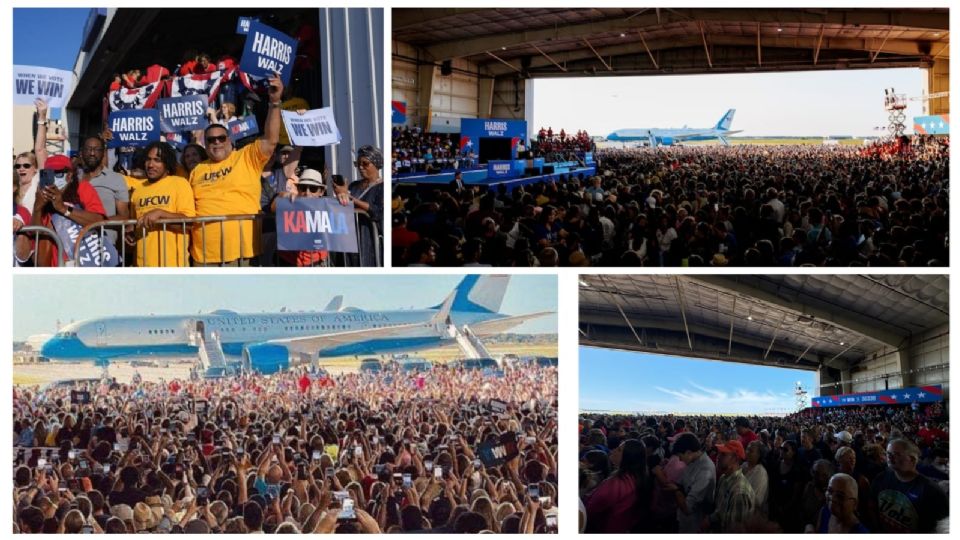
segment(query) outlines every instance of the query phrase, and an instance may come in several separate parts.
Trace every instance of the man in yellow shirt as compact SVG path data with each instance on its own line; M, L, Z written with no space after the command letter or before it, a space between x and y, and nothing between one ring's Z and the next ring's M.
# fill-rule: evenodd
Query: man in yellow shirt
M197 217L212 216L257 214L260 210L261 172L276 148L282 123L280 111L283 84L277 74L269 79L269 109L261 138L240 150L235 151L227 129L219 124L212 124L204 130L208 159L197 165L191 172L190 181L194 194ZM259 227L254 227L253 220L198 225L193 228L191 254L194 266L249 266L260 252Z
M184 177L170 175L177 167L176 152L165 142L154 142L146 147L145 160L146 181L134 188L131 197L134 215L138 220L138 226L135 232L137 266L143 267L170 266L188 266L189 261L187 252L189 224L185 227L177 224L157 225L159 219L191 218L196 215L193 192L188 181Z

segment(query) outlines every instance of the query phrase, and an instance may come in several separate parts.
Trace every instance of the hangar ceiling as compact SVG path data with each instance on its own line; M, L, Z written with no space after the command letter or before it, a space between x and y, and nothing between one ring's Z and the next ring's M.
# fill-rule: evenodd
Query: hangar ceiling
M849 369L884 347L898 348L911 337L948 323L948 276L926 275L734 275L712 276L636 275L584 275L580 277L580 329L582 345L812 370L822 367Z
M597 75L649 75L825 69L857 69L891 67L928 67L936 59L949 59L949 10L945 8L892 9L812 8L609 8L567 9L561 8L431 9L393 9L393 39L421 47L430 63L462 58L479 65L490 76L543 77Z

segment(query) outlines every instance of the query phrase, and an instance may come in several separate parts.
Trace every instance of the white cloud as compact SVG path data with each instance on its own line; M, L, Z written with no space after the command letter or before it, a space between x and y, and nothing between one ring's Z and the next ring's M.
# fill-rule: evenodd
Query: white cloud
M721 405L725 407L745 404L768 405L784 405L784 402L789 400L789 396L782 393L778 394L771 391L759 392L751 390L737 389L729 391L711 388L692 382L687 383L694 389L682 388L672 389L659 386L654 387L659 391L675 397L684 404L707 406L712 404Z

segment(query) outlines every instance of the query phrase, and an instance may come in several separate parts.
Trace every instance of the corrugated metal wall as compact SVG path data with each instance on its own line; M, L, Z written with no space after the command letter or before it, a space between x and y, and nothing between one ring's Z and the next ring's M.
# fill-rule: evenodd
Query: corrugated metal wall
M383 119L384 111L383 86L384 61L383 56L384 17L382 8L320 8L319 25L321 41L321 74L323 81L323 105L332 107L342 138L341 144L325 148L325 157L330 170L337 172L352 180L358 179L357 169L350 164L355 160L357 147L369 144L384 149Z

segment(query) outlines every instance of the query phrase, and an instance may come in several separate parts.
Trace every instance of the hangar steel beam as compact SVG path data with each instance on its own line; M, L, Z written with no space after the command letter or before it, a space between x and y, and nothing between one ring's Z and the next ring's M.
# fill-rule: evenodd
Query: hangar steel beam
M949 31L949 16L947 10L854 9L850 10L825 9L821 10L789 9L716 9L685 9L681 8L661 13L644 13L631 20L615 19L576 24L553 26L517 32L504 32L464 39L455 39L434 43L426 48L437 61L480 54L489 50L563 38L568 39L589 37L599 33L617 32L677 22L688 22L692 19L700 21L763 23L792 23L895 26Z
M640 328L646 337L643 342L648 348L651 341L650 335L655 331L675 332L681 335L681 339L685 341L685 329L682 323L663 320L637 320L635 316L632 322L635 328ZM585 325L592 326L623 327L623 320L619 315L612 312L604 313L592 311L580 314L580 323ZM688 326L692 335L698 335L721 341L727 340L728 335L726 330L694 323ZM738 334L733 345L741 345L762 351L769 345L769 341L765 339L755 338ZM813 364L818 364L817 357L834 353L836 348L825 350L808 347L803 353L801 359ZM780 341L771 351L794 357L800 349ZM852 363L860 360L861 356L849 357L842 358L846 362ZM693 349L694 354L699 354L698 349ZM629 335L624 328L625 337ZM813 353L807 356L811 349Z
M869 39L852 38L790 37L770 36L763 44L768 49L814 49L813 65L820 65L820 52L824 50L875 51ZM647 42L642 36L640 46L635 42L613 46L596 48L596 53L604 57L640 55L645 52L653 61L653 52L694 47L702 44L701 36L692 36L679 39L661 39ZM881 52L894 55L922 57L929 55L918 41L891 39L884 46ZM715 47L756 47L755 37L750 36L732 36L720 34L711 34L710 44ZM594 52L582 47L568 51L551 53L555 61L566 64L568 71L573 69L568 63L595 58ZM530 70L550 66L550 62L538 57L531 58ZM494 75L506 73L504 69L492 69ZM661 69L659 62L654 61L654 68Z
M699 281L729 291L739 293L776 306L787 311L791 311L825 321L850 331L870 338L890 346L898 346L905 336L894 332L878 329L876 320L842 314L837 311L806 304L797 305L766 291L736 280L736 276L692 276L688 279Z

